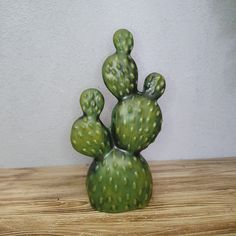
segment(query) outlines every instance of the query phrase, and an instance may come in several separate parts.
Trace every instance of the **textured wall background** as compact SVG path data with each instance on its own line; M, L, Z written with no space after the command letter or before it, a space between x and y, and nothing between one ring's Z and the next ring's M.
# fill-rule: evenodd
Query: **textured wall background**
M134 34L135 46L132 54L139 68L139 88L141 88L145 77L149 72L158 71L166 77L167 85L166 94L159 100L164 119L162 130L155 143L142 153L149 160L217 157L236 155L236 1L208 1L182 0L160 1L154 0L112 1L108 0L96 1L79 0L47 1L46 0L34 1L18 0L8 1L0 0L0 153L0 167L40 166L90 162L91 160L75 152L69 143L70 128L74 120L82 114L79 105L79 95L85 88L96 87L105 94L106 104L102 116L105 124L109 124L111 110L116 101L106 89L101 76L101 68L105 58L113 52L112 35L116 29L127 28Z

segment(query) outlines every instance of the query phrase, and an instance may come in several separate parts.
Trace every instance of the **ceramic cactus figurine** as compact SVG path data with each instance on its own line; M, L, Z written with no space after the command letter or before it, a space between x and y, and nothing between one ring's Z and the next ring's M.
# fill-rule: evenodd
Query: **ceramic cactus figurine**
M104 99L102 93L95 89L87 89L81 95L80 102L84 115L74 122L71 132L71 139L72 145L78 152L94 158L94 159L88 171L86 183L89 199L92 207L98 211L109 212L122 212L145 207L148 203L151 197L152 191L152 177L149 167L147 163L140 153L144 149L153 141L161 130L162 118L161 110L156 101L164 93L165 87L165 81L162 75L156 73L152 73L146 77L144 84L143 91L139 92L137 89L138 74L136 65L130 54L133 47L133 36L128 30L122 29L114 33L113 41L116 49L114 54L108 57L104 63L102 70L103 79L107 87L110 91L118 100L118 104L114 107L111 118L111 126L109 129L100 121L99 117L104 105Z

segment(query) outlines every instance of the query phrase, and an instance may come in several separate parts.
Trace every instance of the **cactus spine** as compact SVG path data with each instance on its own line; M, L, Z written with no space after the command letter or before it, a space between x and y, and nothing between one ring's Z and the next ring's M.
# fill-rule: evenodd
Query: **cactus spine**
M111 212L115 213L127 211L145 207L148 203L151 197L152 191L152 177L149 167L147 163L140 153L145 148L154 141L161 129L162 119L161 111L156 101L164 93L165 87L165 81L163 76L157 73L152 73L147 76L144 83L143 91L139 92L137 89L138 74L136 65L130 54L133 47L133 36L127 29L122 29L115 32L113 40L116 49L115 53L107 58L103 64L102 73L104 81L108 89L118 100L118 102L112 111L111 122L111 130L104 126L99 117L104 105L104 99L102 93L95 89L87 89L81 95L80 102L84 115L74 122L71 132L71 142L75 150L81 153L94 158L94 159L88 171L86 183L89 199L92 207L98 211Z

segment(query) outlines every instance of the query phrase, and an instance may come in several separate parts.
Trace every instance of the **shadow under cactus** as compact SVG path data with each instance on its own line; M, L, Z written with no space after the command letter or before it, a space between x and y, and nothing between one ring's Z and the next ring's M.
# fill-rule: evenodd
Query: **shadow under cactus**
M103 79L110 92L119 100L113 110L111 120L111 127L107 128L101 121L99 116L104 106L104 98L100 91L94 88L85 90L81 95L80 102L84 115L74 122L71 132L71 142L75 150L81 153L94 158L94 159L88 171L86 184L89 198L92 207L98 211L111 212L115 213L127 211L145 207L148 203L151 197L152 191L152 176L148 165L144 158L141 156L140 152L153 142L161 129L162 120L162 116L160 108L157 103L157 99L164 93L165 87L165 81L162 75L156 73L152 73L146 77L142 93L137 90L138 73L136 64L130 55L133 45L133 36L128 30L124 29L117 30L112 38L117 51L105 60L102 70Z

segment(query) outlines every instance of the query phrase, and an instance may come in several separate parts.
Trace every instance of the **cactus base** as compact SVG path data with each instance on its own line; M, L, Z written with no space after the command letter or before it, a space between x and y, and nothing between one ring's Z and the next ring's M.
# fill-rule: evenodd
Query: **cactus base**
M95 210L113 213L122 212L142 208L146 206L151 198L152 190L152 176L148 165L144 158L140 155L134 155L128 152L115 148L114 148L105 156L103 161L98 161L94 160L88 171L87 180L87 189L91 205Z

